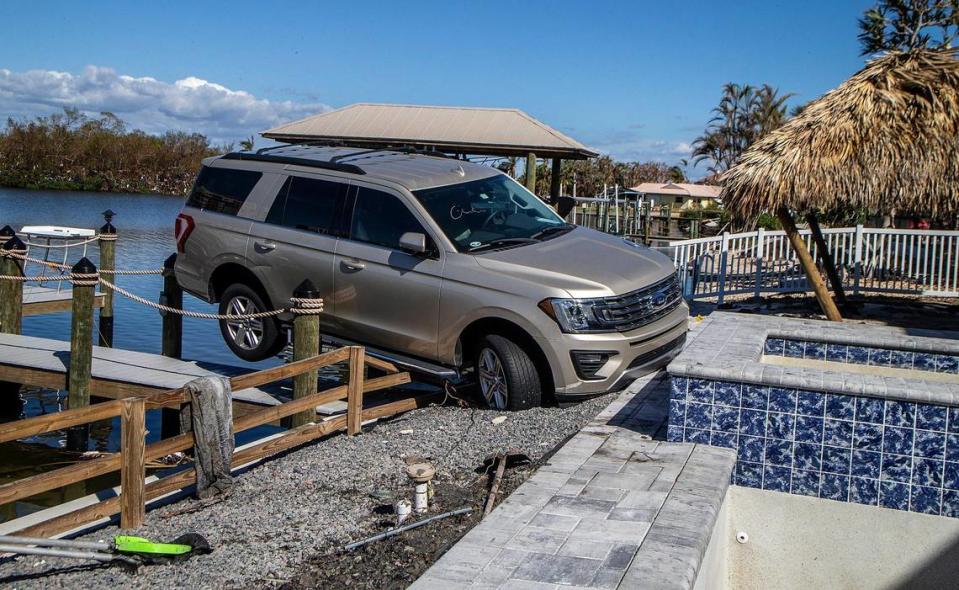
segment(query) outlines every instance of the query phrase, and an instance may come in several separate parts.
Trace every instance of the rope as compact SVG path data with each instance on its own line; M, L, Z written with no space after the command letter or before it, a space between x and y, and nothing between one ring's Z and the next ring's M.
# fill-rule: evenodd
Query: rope
M290 310L292 314L301 315L316 315L323 312L323 300L319 299L291 297L291 301L294 305Z
M20 254L24 251L14 251L3 251L0 255L21 260L62 271L68 271L73 268L68 265L30 257L25 254ZM100 274L117 275L160 275L165 271L162 269L143 269L113 270L99 269Z

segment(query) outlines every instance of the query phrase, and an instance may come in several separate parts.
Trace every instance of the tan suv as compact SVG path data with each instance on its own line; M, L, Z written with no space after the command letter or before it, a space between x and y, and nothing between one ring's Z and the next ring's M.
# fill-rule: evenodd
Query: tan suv
M326 339L338 343L360 343L372 354L419 372L450 380L474 376L486 403L499 410L534 407L550 397L564 403L623 387L632 379L670 361L684 343L688 314L671 260L654 251L615 236L568 224L547 205L508 176L495 169L455 159L397 151L281 146L255 152L240 152L206 160L176 224L176 277L183 288L206 301L218 302L222 313L234 315L287 307L293 291L305 278L317 285L326 305L321 325ZM220 322L225 341L239 357L254 361L274 355L287 343L287 316L274 319Z

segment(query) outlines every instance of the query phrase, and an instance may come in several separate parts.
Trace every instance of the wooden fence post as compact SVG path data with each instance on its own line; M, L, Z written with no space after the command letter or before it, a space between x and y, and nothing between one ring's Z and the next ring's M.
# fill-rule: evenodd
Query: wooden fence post
M90 275L73 279L72 303L71 339L67 387L69 392L68 407L72 409L88 406L90 402L90 391L93 339L93 313L94 295L97 283L97 267L88 259L84 257L72 267L71 272L75 275ZM70 428L67 438L67 445L70 450L86 452L89 432L89 424Z
M115 275L103 271L115 271L115 251L117 236L116 228L111 223L114 213L109 209L103 213L106 223L99 229L98 240L100 271L108 275L108 280L115 281ZM112 290L105 288L103 296L103 304L99 313L99 346L113 347L114 321L114 294Z
M764 264L765 242L765 229L761 227L757 231L757 236L755 258L755 285L754 296L757 301L761 299L763 270Z
M729 232L723 232L722 236L719 267L718 290L717 306L724 304L726 276L728 268Z
M293 292L294 303L293 338L293 360L297 361L319 355L320 345L319 315L315 313L296 313L296 308L303 308L297 300L308 299L317 299L319 295L317 287L307 278ZM293 398L298 399L312 395L317 392L318 375L316 370L310 370L294 377L294 385ZM291 427L295 428L315 421L316 413L314 407L291 416Z
M145 398L127 398L122 400L121 421L121 491L120 495L121 509L120 528L125 529L133 529L142 525L145 519L145 438L146 434L145 423Z
M161 345L161 355L177 359L182 358L182 315L174 313L161 312L162 320ZM174 275L174 267L176 259L176 254L172 254L165 261L163 265L163 290L160 297L160 303L172 308L182 310L183 306L183 292ZM165 439L180 434L180 418L181 410L173 408L161 408L161 438Z
M854 272L853 295L859 295L861 276L862 278L863 264L863 225L857 223L855 231L855 253Z
M0 333L20 334L22 327L23 301L23 282L16 280L0 280ZM21 415L23 402L19 394L21 387L20 383L0 381L0 420L17 419ZM6 226L0 232L0 239L6 239L2 247L3 253L22 254L26 253L26 245L18 238L10 227ZM3 256L0 260L0 275L15 276L23 276L23 263L13 257Z
M349 375L347 406L347 431L350 436L360 434L362 430L363 397L365 374L365 348L358 346L350 346Z

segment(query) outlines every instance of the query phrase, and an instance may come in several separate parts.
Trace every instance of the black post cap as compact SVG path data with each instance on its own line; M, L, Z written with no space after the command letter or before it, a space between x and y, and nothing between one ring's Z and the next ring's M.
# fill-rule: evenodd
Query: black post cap
M173 253L167 258L165 260L163 264L163 268L167 270L173 270L174 268L177 257L177 253Z
M6 225L2 228L0 228L0 237L11 237L16 235L16 231L9 225Z
M305 279L293 290L293 297L304 299L315 299L319 297L318 289L310 279Z
M26 250L26 244L17 236L15 235L5 242L2 247L3 250L13 251Z
M87 257L83 257L71 268L71 272L77 274L93 274L97 272L97 268Z
M106 222L109 223L113 220L111 219L117 214L110 209L105 210L107 211L102 212L102 214Z

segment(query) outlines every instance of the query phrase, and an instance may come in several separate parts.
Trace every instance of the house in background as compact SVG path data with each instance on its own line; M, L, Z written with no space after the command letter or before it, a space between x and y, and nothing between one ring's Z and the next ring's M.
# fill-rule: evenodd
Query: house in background
M672 209L687 209L695 207L704 208L720 205L720 198L721 187L707 185L669 182L664 184L660 183L643 183L629 190L638 194L643 201L648 201L655 207L668 204Z

